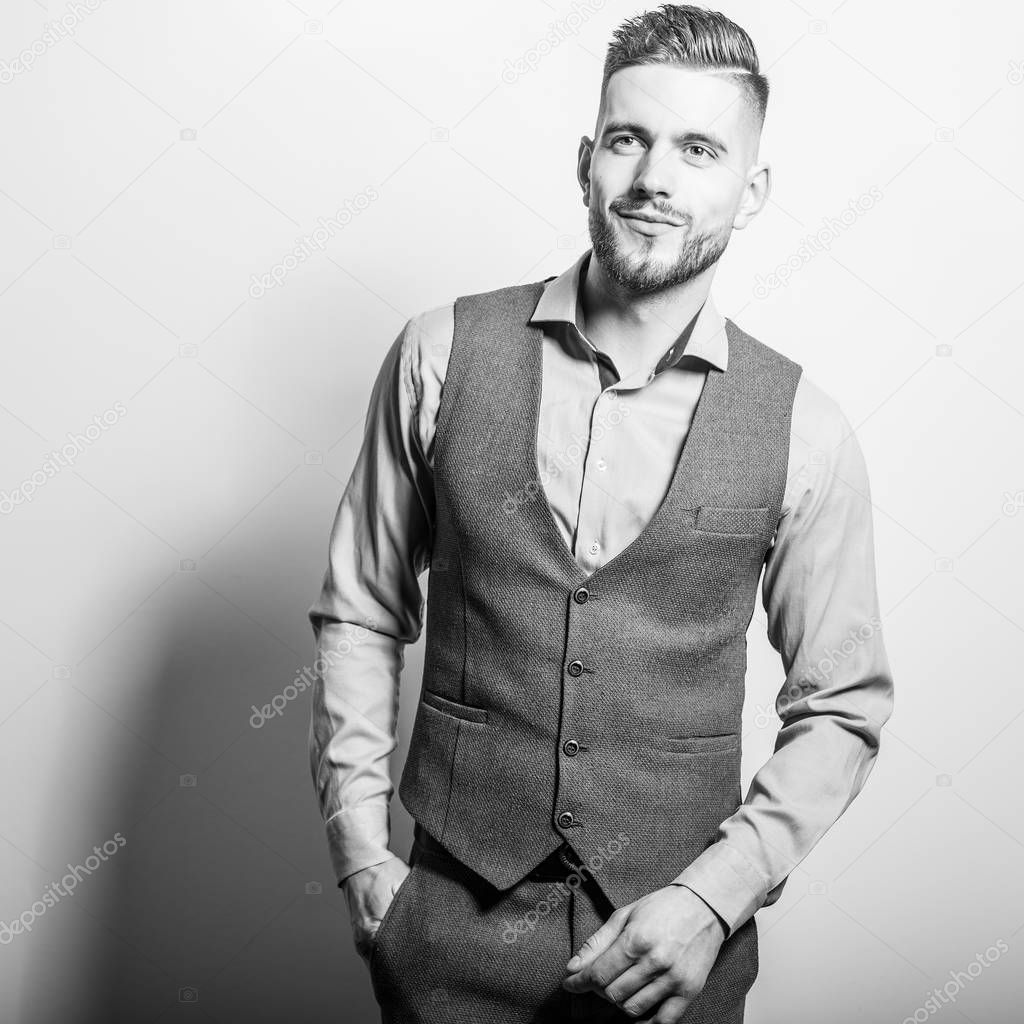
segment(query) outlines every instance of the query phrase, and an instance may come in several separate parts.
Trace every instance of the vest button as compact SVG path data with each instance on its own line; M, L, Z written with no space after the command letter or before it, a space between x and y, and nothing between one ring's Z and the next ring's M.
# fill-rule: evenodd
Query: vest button
M574 822L574 816L571 812L563 811L558 815L557 822L561 828L568 828L572 826Z
M574 660L567 665L567 670L570 675L576 677L580 675L583 671L584 667L582 662L578 660Z
M580 587L574 594L574 599L577 604L585 604L589 598L589 591L584 587Z
M573 757L577 754L580 748L578 741L571 739L565 742L562 749L566 756Z

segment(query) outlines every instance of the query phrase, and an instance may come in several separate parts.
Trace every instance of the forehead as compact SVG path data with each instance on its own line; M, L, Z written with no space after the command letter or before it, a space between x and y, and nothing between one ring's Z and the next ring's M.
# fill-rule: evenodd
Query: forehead
M625 67L612 74L607 84L599 130L609 121L629 121L644 125L653 133L710 130L737 144L755 130L743 91L725 73L693 69L671 64L652 64Z

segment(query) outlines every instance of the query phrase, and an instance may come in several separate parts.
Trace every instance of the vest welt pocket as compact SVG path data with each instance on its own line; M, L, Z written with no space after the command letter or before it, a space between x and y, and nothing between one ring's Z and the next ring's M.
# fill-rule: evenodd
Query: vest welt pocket
M758 508L715 506L701 506L697 511L694 528L701 532L752 536L760 533L775 525L771 521L771 510L766 507Z
M421 696L422 702L440 713L465 721L479 723L484 723L488 721L488 713L487 709L469 705L454 701L428 690L424 689Z
M732 733L703 736L673 737L666 737L658 738L655 742L662 749L675 753L691 753L696 754L731 751L739 748L739 734Z

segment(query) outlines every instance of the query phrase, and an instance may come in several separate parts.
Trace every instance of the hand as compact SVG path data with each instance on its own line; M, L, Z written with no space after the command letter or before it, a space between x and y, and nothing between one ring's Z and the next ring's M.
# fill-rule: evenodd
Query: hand
M691 1002L700 994L725 938L725 929L716 913L690 889L680 885L669 885L615 911L568 962L562 988L575 993L594 991L632 1017L657 1024L677 1024Z
M344 879L343 887L349 911L357 953L365 960L369 962L377 932L395 894L410 872L410 866L397 855L387 861L362 869Z

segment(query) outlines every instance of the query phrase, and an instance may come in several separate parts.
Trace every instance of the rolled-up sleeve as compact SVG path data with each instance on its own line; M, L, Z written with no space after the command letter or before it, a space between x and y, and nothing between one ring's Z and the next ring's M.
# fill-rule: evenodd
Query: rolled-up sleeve
M316 647L308 744L310 769L326 830L332 864L339 884L350 874L388 859L390 831L389 806L393 790L388 761L396 746L399 684L405 645L416 641L422 628L424 601L418 578L429 563L434 503L431 472L419 433L415 376L421 321L416 317L408 321L390 348L379 371L368 405L361 449L335 515L329 541L328 561L319 597L308 610Z
M754 776L744 803L720 826L716 840L673 881L693 890L720 915L731 934L760 908L778 900L789 874L806 856L862 789L878 753L882 727L893 711L893 682L883 639L876 585L872 506L868 476L861 448L839 406L804 377L794 404L791 474L779 529L766 557L762 589L770 642L779 651L786 675L775 704L781 723L772 756Z

